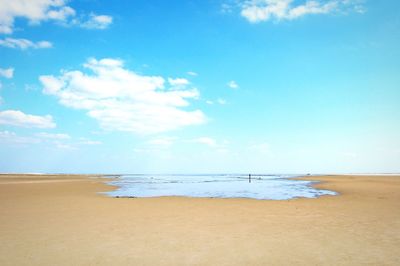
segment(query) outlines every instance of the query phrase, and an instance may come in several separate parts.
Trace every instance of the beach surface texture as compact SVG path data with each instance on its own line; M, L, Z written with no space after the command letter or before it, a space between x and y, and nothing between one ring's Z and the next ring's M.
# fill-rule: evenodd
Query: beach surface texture
M323 181L316 187L338 192L339 196L325 196L315 199L267 200L172 197L150 198L113 198L97 193L113 190L112 186L105 185L104 178L93 176L61 175L0 175L0 265L400 265L400 176L330 176L308 177L302 179Z

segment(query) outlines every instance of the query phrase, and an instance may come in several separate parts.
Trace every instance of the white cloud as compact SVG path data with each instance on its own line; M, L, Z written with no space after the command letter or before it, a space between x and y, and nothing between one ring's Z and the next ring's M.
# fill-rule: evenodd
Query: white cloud
M229 87L233 89L235 89L239 88L239 86L236 82L232 80L233 81L228 82L227 85Z
M85 146L99 145L103 142L88 139L84 138L77 140L72 139L72 137L67 134L61 133L51 133L43 132L28 136L20 136L13 132L7 131L0 131L0 143L3 143L13 145L22 145L22 146L30 144L40 144L47 148L53 148L65 150L78 150L80 147Z
M211 147L215 147L217 145L217 141L215 139L208 137L198 137L200 138L196 138L189 141L189 142L203 144Z
M367 9L365 8L366 7L360 4L356 4L355 6L354 4L354 11L358 13L363 14L367 12Z
M185 87L177 89L165 87L165 79L159 76L148 76L140 75L125 68L121 60L107 58L102 60L90 59L83 65L90 73L85 73L77 70L73 71L63 71L60 76L39 76L44 87L43 92L57 97L62 105L76 109L86 110L89 116L99 121L102 128L109 130L127 131L142 134L150 134L173 130L187 126L201 124L206 122L206 118L201 110L190 111L186 109L190 104L188 99L197 99L200 95L196 89Z
M4 38L6 39L0 40L0 46L2 46L10 48L25 50L29 48L39 49L50 48L53 46L51 42L45 41L33 42L29 40L25 39L24 39Z
M219 98L214 101L212 100L206 100L205 102L209 105L213 105L215 103L219 103L217 104L223 105L227 104L227 101L225 99Z
M213 150L214 151L220 153L228 153L229 151L229 146L228 148L229 143L230 142L226 140L218 141L215 139L211 137L210 137L202 136L204 137L200 137L192 139L186 140L186 142L193 143L195 143L207 146Z
M2 105L4 101L2 97L1 96L0 94L0 105ZM3 85L0 81L0 91L2 89ZM1 75L0 74L0 76L1 76Z
M13 76L14 72L14 68L8 68L4 69L0 68L0 77L5 77L3 78L11 79Z
M49 140L64 140L71 139L71 138L68 134L60 133L50 133L42 132L35 135L38 136L36 137L43 138Z
M73 145L60 142L54 142L53 145L58 149L64 150L68 150L72 151L74 150L78 150L78 147Z
M221 12L224 13L231 13L233 11L234 7L232 4L224 3L222 3L221 6Z
M284 20L293 20L309 14L327 14L332 12L336 12L341 10L350 9L360 13L360 10L364 10L362 6L362 0L329 0L325 1L317 0L310 0L304 1L300 4L294 5L294 0L246 0L241 7L241 15L246 18L249 22L254 23L273 19L277 21Z
M112 22L112 17L104 15L100 15L90 14L87 20L82 22L81 20L76 18L77 13L74 9L67 5L68 0L0 0L0 34L11 34L14 30L14 23L16 18L26 18L30 24L38 24L44 21L53 20L65 25L72 25L76 24L89 29L106 29ZM81 17L85 17L83 14Z
M46 20L53 19L51 20L65 21L68 19L66 18L72 17L76 15L76 11L70 7L68 6L63 6L58 9L49 10L47 13L47 17Z
M168 78L168 82L171 86L175 87L179 87L183 86L183 87L190 84L190 82L186 79L182 78L178 78L172 79L174 78Z
M218 100L217 98L217 101L220 105L224 105L228 102L224 99L219 98Z
M75 11L70 7L66 5L66 1L60 0L11 0L0 0L0 33L11 34L13 31L14 22L16 18L25 18L32 24L36 24L42 21L51 20L65 21L69 17L75 15Z
M67 134L63 133L50 133L43 132L35 134L35 137L42 143L44 143L50 146L50 147L54 147L58 149L67 150L77 150L78 148L77 144L72 142L71 141L72 138Z
M80 23L81 27L89 29L105 29L109 27L109 25L111 25L113 21L113 18L110 16L104 15L100 15L90 14L89 18L87 21Z
M159 137L161 138L156 138L148 141L147 143L154 146L163 147L168 147L172 145L176 139L177 138L169 137Z
M83 138L79 138L79 140L73 139L70 135L63 133L50 133L42 132L35 135L35 136L41 140L42 142L50 144L50 145L59 149L73 150L77 150L80 146L85 145L90 145L88 146L97 145L101 145L102 143L101 141L89 140L91 139Z
M18 136L16 133L8 131L0 131L0 143L13 144L22 145L29 144L33 144L38 143L41 141L35 138Z
M79 142L79 144L84 145L101 145L102 143L101 141L87 140L83 140Z
M270 147L269 143L263 142L262 143L254 144L249 146L250 151L259 153L264 154L269 154L270 152Z
M190 71L186 73L189 75L192 76L198 76L198 74L196 72Z
M43 116L29 115L17 110L7 110L3 111L0 111L0 125L8 125L21 127L32 128L55 128L56 124L53 121L52 116L48 115Z

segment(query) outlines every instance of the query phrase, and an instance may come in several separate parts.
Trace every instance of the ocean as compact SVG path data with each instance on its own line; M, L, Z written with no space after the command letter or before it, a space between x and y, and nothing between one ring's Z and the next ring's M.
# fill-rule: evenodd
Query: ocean
M248 175L240 174L208 174L206 175L122 175L115 181L107 182L111 185L117 186L116 190L104 193L111 197L154 197L175 196L192 197L215 198L247 198L267 200L286 200L296 198L316 198L325 195L336 195L337 193L333 191L317 189L311 186L315 182L311 181L297 180L289 179L297 176L295 175L252 175L251 183L249 183Z

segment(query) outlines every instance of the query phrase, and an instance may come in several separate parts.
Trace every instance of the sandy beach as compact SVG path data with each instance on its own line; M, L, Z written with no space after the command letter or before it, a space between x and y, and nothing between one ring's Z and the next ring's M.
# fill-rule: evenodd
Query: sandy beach
M340 196L326 196L316 199L299 199L280 201L241 199L214 199L169 197L144 199L109 198L97 193L108 191L114 188L103 183L104 179L98 177L80 176L0 175L0 265L400 265L400 176L332 176L310 177L306 179L323 181L316 187L338 191Z

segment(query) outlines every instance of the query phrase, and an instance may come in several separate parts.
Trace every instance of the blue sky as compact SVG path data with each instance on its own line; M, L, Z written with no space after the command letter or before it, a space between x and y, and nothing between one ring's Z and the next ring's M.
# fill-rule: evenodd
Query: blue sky
M98 1L94 0L70 1L51 0L13 1L0 0L0 172L138 173L233 173L237 172L296 173L400 172L400 5L398 1L339 0L313 1L290 0L126 1Z

